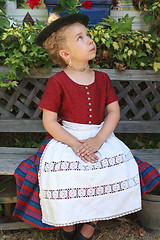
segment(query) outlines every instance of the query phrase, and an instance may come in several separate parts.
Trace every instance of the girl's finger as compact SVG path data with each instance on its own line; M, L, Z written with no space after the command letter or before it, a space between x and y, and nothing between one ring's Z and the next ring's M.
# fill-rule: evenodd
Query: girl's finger
M98 157L94 154L93 154L89 156L86 155L80 159L84 160L82 161L86 160L92 163L94 163L98 161Z
M98 160L98 158L95 154L91 154L90 156L89 154L90 159L94 161L95 162L99 161Z
M87 146L89 147L86 149L84 147L84 151L82 151L82 153L79 154L83 156L86 155L90 155L87 153L89 153L93 150L91 146Z
M87 151L90 146L88 145L83 145L85 146L82 145L77 151L78 155L82 155L85 151Z

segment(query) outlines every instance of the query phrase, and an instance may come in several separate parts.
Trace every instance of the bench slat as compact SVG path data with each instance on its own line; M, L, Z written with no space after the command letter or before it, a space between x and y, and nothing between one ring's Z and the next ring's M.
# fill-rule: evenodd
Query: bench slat
M94 69L96 70L107 73L110 77L113 80L128 81L126 80L145 81L160 81L160 71L155 72L152 70L136 70L128 69L125 71L120 72L116 69L106 69L100 68L102 69ZM56 73L61 71L63 69L59 68L54 68L51 70L44 69L40 68L41 69L33 69L30 71L30 75L25 75L25 78L34 78L32 79L38 78L42 78L42 76L47 79L54 75ZM1 65L0 69L0 73L7 73L9 72L9 68L7 67L2 67Z
M14 173L14 171L18 166L20 162L37 153L37 148L17 148L5 147L1 147L0 150L0 175L13 175Z
M114 132L117 133L160 133L160 121L130 121L126 120L128 121L119 121L119 122Z
M35 120L29 119L31 120L15 119L0 119L0 132L45 132L45 130L43 126L42 120L38 119L33 119Z
M0 171L0 175L12 175L14 174L14 170L16 169L20 162L35 154L37 152L37 148L30 148L32 149L26 148L0 148L0 167L1 165ZM135 150L131 150L134 155L138 157L143 161L146 161L156 167L159 172L160 172L160 149L144 149L146 150L138 149L133 149Z
M30 224L29 224L25 222L14 222L12 223L0 223L0 230L14 230L19 229L17 230L21 229L36 228Z
M0 132L45 132L45 130L43 126L42 120L38 119L22 120L24 119L1 119L0 122ZM160 133L160 121L130 121L126 120L128 121L119 121L119 122L116 129L115 128L115 132L126 133Z

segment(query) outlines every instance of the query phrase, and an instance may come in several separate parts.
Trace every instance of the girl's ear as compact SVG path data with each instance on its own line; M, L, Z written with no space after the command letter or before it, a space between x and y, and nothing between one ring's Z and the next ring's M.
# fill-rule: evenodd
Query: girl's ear
M65 60L69 60L70 59L70 55L65 51L67 50L60 50L59 55Z

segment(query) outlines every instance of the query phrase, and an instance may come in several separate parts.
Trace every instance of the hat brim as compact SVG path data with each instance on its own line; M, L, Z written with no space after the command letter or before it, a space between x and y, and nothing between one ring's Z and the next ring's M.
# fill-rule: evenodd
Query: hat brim
M38 36L37 37L35 43L41 46L42 46L46 39L54 32L56 32L61 28L69 24L72 24L78 22L84 25L85 26L87 26L89 22L89 19L87 15L83 14L72 14L70 15L66 15L68 16L61 17L54 21L42 30Z

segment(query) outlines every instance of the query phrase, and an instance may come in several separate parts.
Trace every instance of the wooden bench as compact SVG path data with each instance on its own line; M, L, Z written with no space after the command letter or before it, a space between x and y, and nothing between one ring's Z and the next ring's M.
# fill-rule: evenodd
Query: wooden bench
M127 70L124 72L118 72L117 70L107 69L100 69L109 75L115 88L117 95L118 95L121 108L121 119L117 126L115 133L160 133L160 72L154 73L153 71ZM42 70L32 71L30 76L26 76L18 87L10 91L4 88L0 88L0 132L4 133L9 132L28 132L26 133L36 132L45 133L41 119L41 111L36 108L44 91L46 82L48 78L61 70L60 68L55 68L51 71L47 71ZM36 153L37 149L33 148L0 147L0 175L13 175L16 168L21 161ZM132 153L137 156L143 161L146 161L155 166L160 173L160 149L131 149ZM5 210L5 214L8 215L12 210L10 204L15 203L16 201L16 194L15 189L6 189L0 193L0 204L3 204ZM24 223L0 223L0 230L9 229L13 229L31 227L31 225ZM0 68L0 72L7 72L9 69Z

